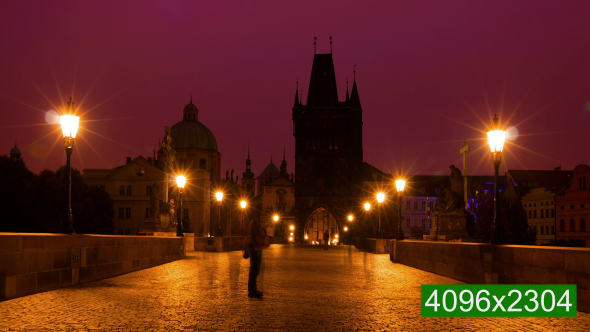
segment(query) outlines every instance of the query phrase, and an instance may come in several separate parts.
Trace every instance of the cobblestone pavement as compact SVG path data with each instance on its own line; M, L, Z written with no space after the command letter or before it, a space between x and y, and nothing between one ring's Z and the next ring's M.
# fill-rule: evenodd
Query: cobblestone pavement
M420 318L420 285L459 283L455 280L390 262L388 255L376 255L340 248L327 251L318 248L273 245L263 253L263 264L259 284L265 295L263 300L249 299L246 292L249 261L241 258L241 252L219 253L192 252L186 259L113 278L0 302L0 331L85 331L90 330L123 331L149 330L162 331L193 330L331 331L372 330L446 331L451 330L590 331L590 314L578 312L578 317L565 319L533 318Z

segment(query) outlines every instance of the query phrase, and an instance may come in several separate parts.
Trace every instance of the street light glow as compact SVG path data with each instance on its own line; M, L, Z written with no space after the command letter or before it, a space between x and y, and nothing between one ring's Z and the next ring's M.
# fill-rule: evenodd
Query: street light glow
M223 198L224 194L223 193L218 191L217 193L216 191L216 198L218 202L221 202Z
M305 238L306 241L308 238L308 236L306 234L304 238Z
M344 229L345 233L346 232L348 231L348 227L345 226Z
M400 178L401 179L399 179L395 181L397 190L399 192L403 192L404 190L405 184L405 180Z
M383 203L385 198L385 194L381 192L380 192L376 194L378 203Z
M353 215L349 215L348 218L349 221L352 222L354 218Z
M294 226L292 224L290 227L290 230L294 230Z
M186 179L186 177L181 175L179 176L177 176L176 179L178 188L182 188L181 189L185 187Z
M60 121L62 129L63 137L66 138L75 138L78 130L79 124L79 117L74 115L63 115L61 116L60 117Z
M243 199L240 203L242 209L245 209L247 205L247 202L244 200Z
M494 124L492 129L488 133L488 139L490 148L492 153L502 152L506 136L506 132L499 127L498 123L498 119L495 114L493 121Z
M275 214L273 217L273 219L276 223L279 219L279 216Z
M371 206L371 204L369 203L365 203L364 206L365 210L368 211L370 210Z
M293 238L291 237L290 236L289 241L293 241Z

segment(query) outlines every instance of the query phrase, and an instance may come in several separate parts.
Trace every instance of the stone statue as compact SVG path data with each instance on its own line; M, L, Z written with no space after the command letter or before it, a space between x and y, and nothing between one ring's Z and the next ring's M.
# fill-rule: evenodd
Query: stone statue
M151 195L150 200L151 208L150 217L154 217L159 211L160 208L159 203L160 203L159 196L159 188L157 183L154 183L152 187Z
M170 134L170 127L166 126L165 129L165 135L163 139L160 143L160 147L162 148L164 155L164 162L165 160L164 171L169 173L173 168L175 160L175 156L176 152L172 144L172 138Z
M226 170L226 180L229 180L229 170Z
M234 173L234 169L231 170L231 176L230 178L233 182Z
M464 209L464 202L461 196L457 193L452 190L447 184L442 184L442 191L437 198L435 207L435 211L440 212L449 212L458 211Z
M456 193L461 197L463 196L464 186L463 181L463 177L460 170L453 165L450 165L451 173L450 178L451 186L451 190Z

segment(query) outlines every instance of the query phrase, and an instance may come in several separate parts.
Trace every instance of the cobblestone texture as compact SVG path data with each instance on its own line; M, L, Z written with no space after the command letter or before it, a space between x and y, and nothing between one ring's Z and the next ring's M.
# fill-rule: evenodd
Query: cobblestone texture
M0 302L0 331L133 331L137 330L156 331L199 330L346 331L363 330L378 331L404 330L415 331L482 330L551 331L590 331L590 314L578 312L578 317L565 319L533 318L420 318L420 284L460 283L455 280L390 262L388 255L376 255L340 248L326 252L319 248L298 248L274 245L263 252L263 264L259 284L265 295L263 300L249 299L246 292L249 261L241 258L241 252L219 253L192 252L186 259L109 279Z

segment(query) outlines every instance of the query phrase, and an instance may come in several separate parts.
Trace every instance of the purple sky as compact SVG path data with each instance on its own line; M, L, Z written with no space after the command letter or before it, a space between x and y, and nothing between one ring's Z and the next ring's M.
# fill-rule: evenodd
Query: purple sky
M493 174L485 134L495 111L507 127L515 127L519 135L506 145L501 173L507 169L552 169L560 164L569 170L581 163L590 163L587 137L590 108L590 1L510 1L385 1L370 4L348 1L237 1L233 2L175 1L4 1L0 3L0 114L0 154L7 154L17 140L27 166L36 173L46 168L56 169L66 161L58 125L46 123L47 112L62 106L71 94L84 115L72 162L75 168L111 168L124 164L126 156L151 156L165 127L182 120L182 109L192 96L200 111L199 119L215 134L222 157L222 170L234 168L239 175L244 171L248 140L256 176L269 163L271 151L278 166L285 142L290 172L295 171L291 113L297 76L305 101L313 55L313 37L318 36L317 53L329 53L329 35L334 37L333 53L340 100L344 100L347 76L352 84L353 66L357 65L357 82L364 113L364 160L385 171L412 174L449 174L448 165L455 164L462 170L461 147L464 136L472 148L468 161L470 174Z

